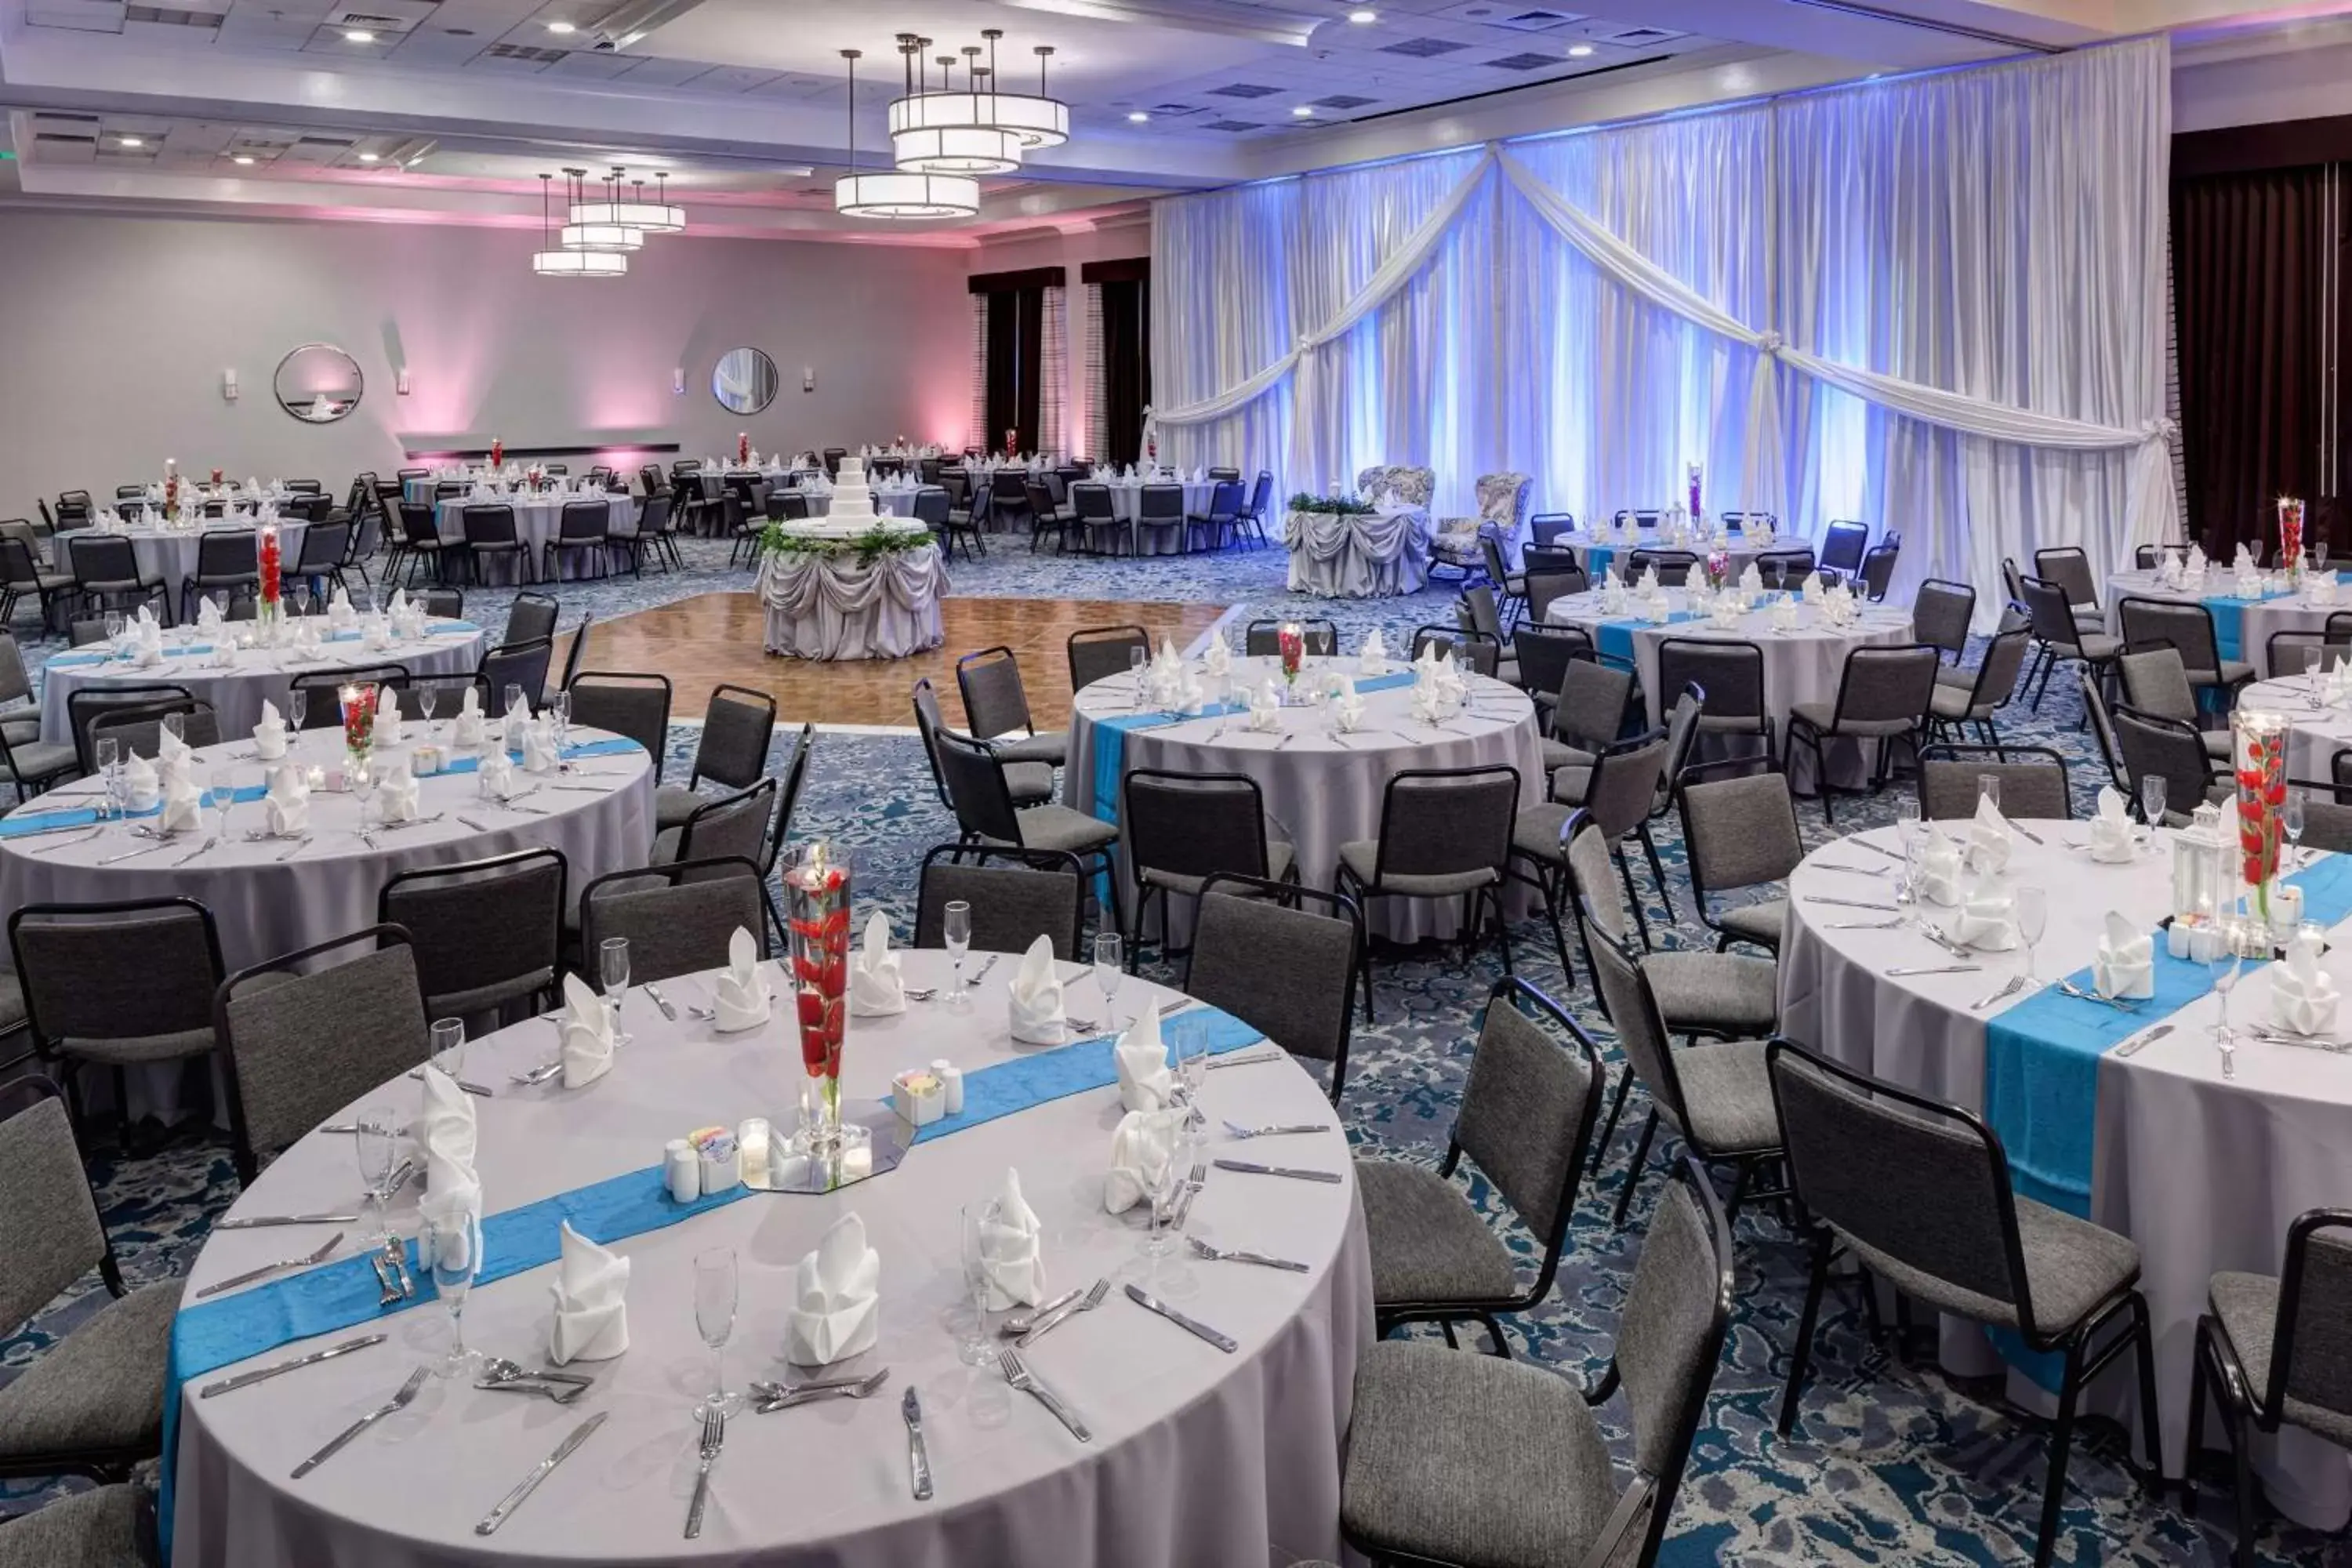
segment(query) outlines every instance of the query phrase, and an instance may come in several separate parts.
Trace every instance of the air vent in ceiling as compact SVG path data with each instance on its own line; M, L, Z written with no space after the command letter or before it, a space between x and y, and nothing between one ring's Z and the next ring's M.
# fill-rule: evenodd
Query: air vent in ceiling
M37 132L35 137L36 144L52 144L62 147L74 146L93 146L97 139L95 135L83 135L52 132Z
M1423 58L1445 55L1462 50L1466 45L1450 40L1432 37L1422 37L1383 46L1381 52L1386 52Z
M561 60L568 51L562 49L504 44L492 44L482 52L486 57L550 63Z
M168 26L179 26L216 30L225 19L225 13L163 8L146 5L132 5L126 7L124 15L127 21Z
M48 125L80 127L87 126L94 132L100 123L100 116L54 111L37 111L34 117L37 128Z
M1281 89L1274 87L1247 83L1236 83L1208 90L1210 95L1245 100L1254 100L1275 95Z
M1533 52L1522 52L1485 62L1490 67L1520 72L1530 71L1562 63L1558 58Z
M1669 42L1685 36L1680 33L1650 27L1637 27L1612 33L1598 33L1594 35L1609 42L1626 47L1638 47Z
M1545 31L1581 19L1578 16L1541 8L1530 8L1509 15L1487 18L1488 25L1517 30L1535 32Z
M403 18L349 10L335 21L334 26L358 30L398 31L406 27L409 24Z
M1207 123L1205 128L1213 131L1231 132L1240 132L1264 129L1260 124L1229 120L1220 120Z
M1200 107L1177 103L1162 103L1152 105L1150 112L1156 117L1168 118L1185 116L1203 112Z
M1344 110L1365 107L1378 100L1370 98L1339 93L1314 100L1314 107L1335 110Z

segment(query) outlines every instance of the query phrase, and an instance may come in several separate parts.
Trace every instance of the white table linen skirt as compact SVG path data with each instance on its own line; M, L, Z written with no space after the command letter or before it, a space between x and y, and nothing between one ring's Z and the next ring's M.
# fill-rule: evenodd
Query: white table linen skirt
M938 646L944 640L940 602L949 584L938 546L926 543L919 548L880 554L871 565L861 565L854 554L829 556L772 552L763 554L756 579L765 616L765 647L769 653L824 660L896 658Z
M1292 590L1330 597L1395 596L1418 591L1427 580L1432 531L1428 514L1420 509L1402 509L1356 515L1291 511L1286 517L1286 545L1290 554L1287 585Z

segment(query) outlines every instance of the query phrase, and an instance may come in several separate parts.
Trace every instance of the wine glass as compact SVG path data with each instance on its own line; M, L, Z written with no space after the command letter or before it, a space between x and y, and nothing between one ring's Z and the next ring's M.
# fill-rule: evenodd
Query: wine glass
M1118 932L1104 931L1095 935L1093 950L1093 977L1104 998L1105 1013L1103 1027L1106 1032L1115 1032L1120 1026L1115 1012L1115 997L1123 975L1122 939Z
M1143 646L1136 645L1129 648L1129 665L1132 684L1132 705L1139 710L1144 701L1144 672L1149 660L1148 651Z
M971 942L971 906L966 900L952 900L944 905L942 915L942 941L950 956L952 970L952 984L947 999L952 1004L969 1001L969 993L964 984L963 965Z
M466 1036L463 1019L456 1017L446 1017L433 1021L430 1026L429 1060L433 1066L453 1079L462 1079Z
M2320 645L2305 646L2303 651L2303 665L2305 676L2315 684L2321 673L2325 659L2325 647Z
M982 1366L992 1364L996 1357L989 1341L987 1304L988 1282L985 1262L984 1238L987 1228L999 1219L1000 1205L992 1200L982 1205L964 1205L960 1213L960 1253L963 1281L971 1310L970 1331L958 1339L959 1358L967 1365Z
M616 937L602 941L599 952L600 977L615 1031L614 1046L630 1044L631 1037L621 1029L623 1003L629 982L630 965L628 939Z
M1182 1192L1184 1167L1172 1146L1166 1153L1165 1162L1144 1194L1148 1204L1147 1232L1142 1249L1146 1256L1159 1259L1171 1253L1176 1244L1175 1210Z
M734 1247L718 1247L697 1253L694 1259L694 1307L698 1331L714 1355L713 1392L697 1407L698 1414L732 1414L741 1407L741 1399L727 1392L723 1356L737 1316L739 1294L738 1259Z
M438 687L431 682L426 682L413 689L416 692L421 714L425 721L428 740L434 736L434 716L436 704Z
M352 791L358 802L359 812L357 831L364 837L368 828L369 806L374 793L375 782L372 760L353 758L350 763L348 774Z
M217 837L224 844L231 840L230 816L237 793L234 768L224 761L212 773L212 801L218 813Z
M2223 1053L2226 1066L2234 1048L2234 1032L2230 1022L2229 999L2242 969L2235 921L2228 916L2218 916L2205 931L2199 932L2195 949L2206 965L2212 987L2220 1000L2221 1012L2212 1035Z
M124 811L120 799L121 785L119 744L115 737L100 737L94 741L94 754L103 784L106 804L105 816L121 816Z
M388 1233L383 1212L399 1127L397 1113L388 1106L377 1105L363 1110L354 1121L354 1144L358 1167L363 1182L362 1236L372 1243L381 1243Z
M291 731L289 739L289 756L299 748L308 702L308 691L300 686L294 686L289 693L288 717Z
M1996 815L2000 811L2000 777L1997 774L1987 773L1977 774L1977 784L1979 806L1989 803Z
M103 615L103 630L113 652L119 655L121 651L119 645L125 625L124 615L118 610L108 610Z
M2042 984L2036 973L2035 952L2038 942L2046 931L2048 910L2046 889L2037 885L2020 885L2013 892L2013 910L2020 937L2025 946L2025 963L2022 977L2024 990L2035 990Z
M530 710L526 701L524 689L520 683L509 683L505 686L503 717L519 717L527 721L530 716Z
M1896 822L1899 844L1903 854L1905 870L1896 892L1897 905L1911 905L1917 901L1916 883L1918 865L1924 842L1922 815L1919 802L1914 797L1898 801Z
M548 710L552 721L553 735L560 757L568 743L568 730L571 720L572 698L570 690L558 691L548 702Z
M419 1238L420 1252L428 1267L436 1295L447 1309L452 1334L451 1348L435 1372L438 1377L454 1378L467 1374L478 1358L463 1344L462 1310L481 1262L481 1235L478 1216L462 1209L457 1214L426 1219Z
M2329 553L2329 545L2325 540L2314 542L2311 550L2314 569L2323 570L2326 568Z
M2299 858L2299 845L2305 827L2305 792L2297 786L2287 790L2282 807L2282 826L2290 847L2286 860L2286 868L2293 869Z
M2167 801L2167 780L2163 774L2149 773L2141 775L2139 792L2143 817L2149 828L2151 839L2165 820Z

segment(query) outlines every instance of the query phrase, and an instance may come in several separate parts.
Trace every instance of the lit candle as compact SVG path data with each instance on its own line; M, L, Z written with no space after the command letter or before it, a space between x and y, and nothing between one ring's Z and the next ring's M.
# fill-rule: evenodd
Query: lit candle
M737 1132L744 1178L766 1181L771 1141L771 1124L766 1118L754 1117L746 1119L739 1124Z

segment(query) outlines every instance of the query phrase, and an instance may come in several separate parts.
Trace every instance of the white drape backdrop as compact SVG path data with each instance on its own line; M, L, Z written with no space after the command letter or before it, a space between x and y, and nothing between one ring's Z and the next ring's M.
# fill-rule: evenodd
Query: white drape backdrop
M1974 582L1983 620L1998 613L2001 558L2079 542L2100 566L2174 531L2177 505L2163 404L2165 201L2169 132L2168 47L2160 37L2036 61L1935 75L1166 200L1154 206L1154 430L1163 459L1273 467L1284 489L1328 488L1375 461L1434 467L1439 513L1467 513L1477 473L1516 467L1537 475L1536 507L1592 517L1679 499L1688 461L1705 465L1709 510L1765 509L1808 535L1845 516L1903 533L1898 591L1930 574Z

